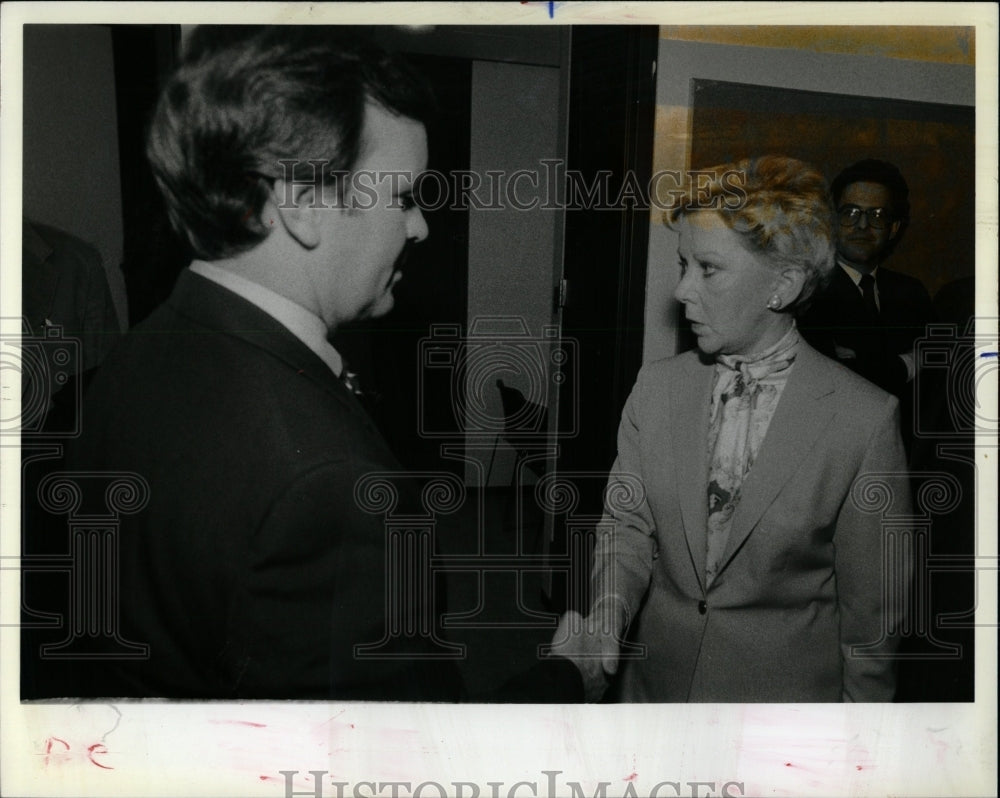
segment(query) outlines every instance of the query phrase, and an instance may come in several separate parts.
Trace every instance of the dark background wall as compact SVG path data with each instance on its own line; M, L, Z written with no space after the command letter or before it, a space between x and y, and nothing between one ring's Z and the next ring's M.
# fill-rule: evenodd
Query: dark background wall
M122 211L112 41L109 25L28 25L24 27L23 110L23 212L36 220L65 230L94 245L101 252L119 319L124 324L127 319L125 286L120 267L122 259Z
M802 91L725 82L695 80L691 164L697 169L765 153L785 154L815 164L831 181L841 169L864 158L876 158L896 164L910 187L911 223L887 265L921 279L932 296L946 283L975 273L974 243L975 111L972 107Z

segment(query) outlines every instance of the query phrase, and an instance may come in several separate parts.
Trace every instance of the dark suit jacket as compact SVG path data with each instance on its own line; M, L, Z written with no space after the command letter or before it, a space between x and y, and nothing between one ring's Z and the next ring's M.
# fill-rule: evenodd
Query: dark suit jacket
M57 429L74 427L77 409L73 399L78 393L72 381L86 380L117 342L121 334L101 256L93 246L66 232L24 218L22 225L22 317L33 336L43 338L50 327L61 326L63 338L75 339L79 345L77 360L50 371L48 386L33 385L32 380L41 377L28 368L22 373L22 396L29 396L35 391L45 391L49 410L54 407L58 420L49 419L49 425ZM57 372L69 378L64 382L55 380Z
M912 350L916 339L924 335L927 324L935 321L936 317L929 295L921 282L913 277L880 266L876 273L880 309L878 323L873 323L866 314L862 294L847 273L837 265L828 288L818 296L800 320L799 327L806 340L821 353L836 359L834 344L845 347L855 352L857 357L841 361L845 366L898 397L902 397L907 390L906 367L898 355Z
M900 589L907 577L905 573L883 575L883 537L880 514L863 512L851 498L852 485L861 474L903 474L892 482L895 512L909 512L909 492L898 428L897 400L812 350L803 342L734 516L724 565L710 587L705 588L709 416L714 368L692 352L644 366L625 408L619 431L618 456L609 483L609 532L600 540L595 558L594 596L615 596L634 620L629 639L646 647L644 658L622 660L618 697L631 702L890 701L895 688L891 659L854 657L853 646L878 643L880 653L891 653L896 641L882 638L888 616L882 595L885 584ZM614 507L610 498L632 492L618 488L629 480L631 474L643 484L646 500L629 507Z
M64 335L80 337L82 344L82 361L78 366L79 371L91 370L100 363L119 338L120 329L101 257L95 248L76 237L52 227L24 219L22 227L22 314L34 334L39 335L50 325L62 325Z
M423 637L396 648L397 659L365 660L354 657L354 645L379 642L386 635L386 591L429 581L409 562L390 582L387 576L385 519L360 508L355 496L355 483L368 473L401 469L358 401L315 354L268 315L229 291L185 270L168 302L127 336L95 377L84 403L84 433L70 452L70 469L132 471L149 481L149 505L139 514L122 517L120 559L122 633L128 640L150 644L149 660L98 667L90 692L105 695L205 698L247 698L453 700L463 697L455 663L426 657L436 652ZM581 679L567 660L543 669L553 680L541 689L555 700L579 697ZM530 700L515 688L511 700Z

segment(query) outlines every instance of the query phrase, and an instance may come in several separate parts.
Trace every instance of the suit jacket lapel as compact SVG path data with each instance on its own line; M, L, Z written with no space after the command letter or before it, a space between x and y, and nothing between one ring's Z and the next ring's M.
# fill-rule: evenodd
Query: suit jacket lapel
M672 411L675 419L682 420L680 424L670 424L673 431L672 446L674 475L688 549L699 584L705 590L706 547L707 525L708 455L707 448L712 379L715 367L692 359L689 370L679 382Z
M59 280L58 267L48 259L53 251L49 245L28 221L24 219L22 234L22 270L24 276L22 282L22 315L27 318L33 334L39 336L45 335L46 320L50 318Z
M861 326L871 325L867 318L863 296L857 285L843 268L838 265L835 268L833 284L831 287L835 287L836 299L833 307L835 311L841 318L840 322L842 326L855 329Z
M824 358L801 340L798 355L756 460L742 487L740 502L735 512L726 551L720 573L726 568L766 511L791 477L801 466L803 460L810 455L813 446L832 419L837 409L833 394L836 390Z
M276 320L256 306L225 288L189 270L183 270L169 301L176 311L194 319L207 326L233 336L269 353L286 363L299 376L304 377L317 384L366 420L368 416L356 397L352 395L331 370L314 352Z

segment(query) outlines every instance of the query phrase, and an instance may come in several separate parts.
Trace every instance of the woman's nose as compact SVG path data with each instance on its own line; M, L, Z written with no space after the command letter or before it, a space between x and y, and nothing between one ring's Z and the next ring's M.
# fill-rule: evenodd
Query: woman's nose
M691 300L691 285L690 270L683 274L674 291L674 297L677 301L685 304Z

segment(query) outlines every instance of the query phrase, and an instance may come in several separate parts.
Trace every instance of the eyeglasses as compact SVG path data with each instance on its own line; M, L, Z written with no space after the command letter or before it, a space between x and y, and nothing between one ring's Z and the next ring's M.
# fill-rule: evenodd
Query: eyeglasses
M864 216L868 225L874 229L883 229L892 222L892 217L889 209L882 207L863 209L854 205L847 205L838 210L839 223L843 227L853 227L858 225L862 216Z

